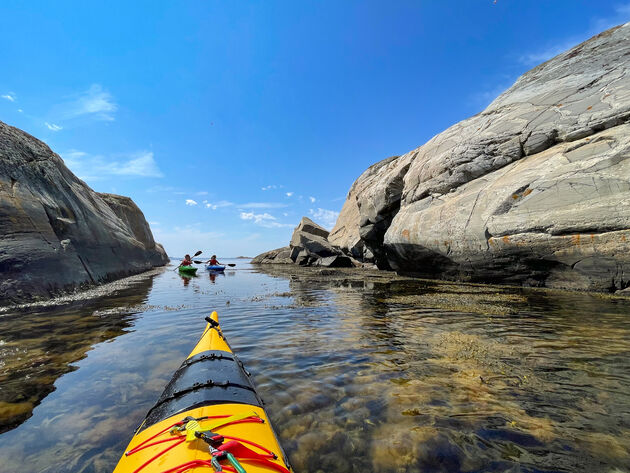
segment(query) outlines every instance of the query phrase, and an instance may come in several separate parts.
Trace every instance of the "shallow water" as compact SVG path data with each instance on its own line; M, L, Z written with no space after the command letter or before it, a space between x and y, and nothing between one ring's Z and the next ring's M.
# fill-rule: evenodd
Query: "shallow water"
M545 471L630 471L630 299L598 295L412 280L385 273L269 267L253 269L242 260L234 260L238 269L211 279L207 272L187 281L167 267L99 293L99 300L80 300L57 307L34 306L0 314L0 432L0 472L111 472L132 433L197 340L204 325L203 317L216 308L229 342L251 372L285 450L296 472L322 472Z

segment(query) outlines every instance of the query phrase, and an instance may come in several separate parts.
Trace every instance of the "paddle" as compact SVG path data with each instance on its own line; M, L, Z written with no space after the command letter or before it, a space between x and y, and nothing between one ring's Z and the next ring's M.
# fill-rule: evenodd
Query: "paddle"
M201 249L194 254L192 258L193 258L203 253ZM192 261L196 264L203 264L203 262L202 261L198 261L194 260ZM182 264L181 263L172 271L178 270L179 268Z

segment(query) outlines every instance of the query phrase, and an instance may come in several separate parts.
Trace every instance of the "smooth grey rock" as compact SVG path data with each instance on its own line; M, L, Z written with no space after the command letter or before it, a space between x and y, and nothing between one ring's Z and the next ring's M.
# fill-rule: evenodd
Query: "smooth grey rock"
M354 266L352 261L349 257L341 255L336 255L317 259L313 265L315 266L332 267L352 267Z
M100 283L141 272L169 262L164 250L154 242L150 230L140 210L128 198L112 196L103 198L68 170L61 158L42 142L20 130L0 122L0 274L0 305L22 302L35 298L44 298L74 289L79 286Z
M369 263L433 277L603 290L628 287L630 280L630 23L609 30L529 71L480 113L453 126L416 149L398 158L390 158L369 168L354 184L328 241ZM374 258L366 258L368 249Z
M403 178L408 169L415 152L411 152L403 156L394 156L374 164L363 173L352 186L335 225L328 238L329 242L343 250L353 257L364 261L375 262L384 268L388 268L388 262L382 250L383 237L392 219L399 207L403 189Z
M294 261L290 258L291 253L291 249L287 246L266 252L254 257L251 261L252 264L293 264Z

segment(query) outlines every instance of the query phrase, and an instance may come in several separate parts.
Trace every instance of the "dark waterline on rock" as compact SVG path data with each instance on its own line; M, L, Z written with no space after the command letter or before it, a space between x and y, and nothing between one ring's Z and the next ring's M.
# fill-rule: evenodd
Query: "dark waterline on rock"
M174 271L154 271L101 295L98 300L80 300L58 307L34 307L0 313L0 427L7 431L0 436L0 472L111 472L135 428L200 335L206 313L217 309L229 342L252 373L282 443L297 472L554 471L624 471L630 463L630 319L629 299L600 295L414 280L386 273L291 267L252 267L236 259L237 270L214 276L199 270L199 276L185 281Z

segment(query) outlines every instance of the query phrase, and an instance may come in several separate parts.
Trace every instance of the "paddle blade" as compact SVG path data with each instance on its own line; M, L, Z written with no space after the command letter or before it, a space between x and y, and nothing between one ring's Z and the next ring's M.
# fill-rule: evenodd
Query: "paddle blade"
M194 257L195 257L201 254L202 252L202 250L200 250L196 252L193 256Z
M235 264L227 264L227 266L231 267L235 267L237 265Z

